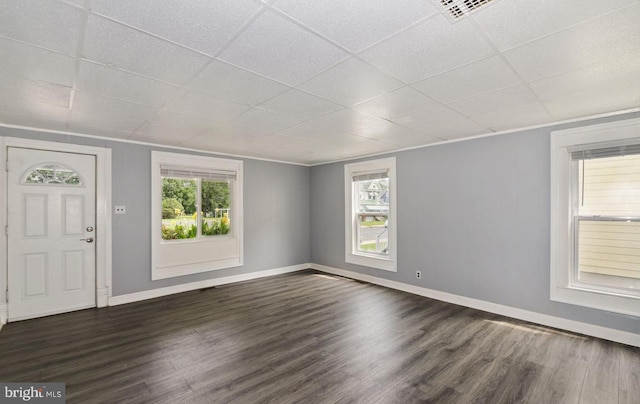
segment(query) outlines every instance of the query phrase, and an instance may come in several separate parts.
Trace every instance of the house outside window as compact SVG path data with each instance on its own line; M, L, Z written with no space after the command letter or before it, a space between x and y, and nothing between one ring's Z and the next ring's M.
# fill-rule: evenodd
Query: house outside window
M242 162L238 160L223 159L174 153L152 152L152 279L159 279L238 266L242 265Z
M611 311L640 316L640 120L630 120L582 128L553 132L551 140L552 171L551 298L558 301Z
M396 260L397 255L396 236L397 232L395 200L395 158L383 159L349 164L345 165L345 240L345 262L381 269L395 271L397 267Z

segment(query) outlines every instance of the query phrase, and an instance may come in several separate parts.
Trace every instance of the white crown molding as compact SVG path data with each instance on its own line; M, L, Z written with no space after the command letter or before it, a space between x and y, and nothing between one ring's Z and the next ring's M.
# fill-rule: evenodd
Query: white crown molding
M360 159L364 159L387 155L401 152L455 143L497 136L543 128L551 128L556 126L582 122L594 119L599 119L640 112L640 107L625 110L600 114L541 124L536 125L505 130L473 136L441 141L423 145L414 146L376 153L350 157L321 163L307 164L311 167L356 160Z
M309 164L287 161L250 156L234 154L191 148L155 143L115 138L65 131L32 127L17 125L9 125L0 123L0 127L46 133L58 134L86 138L122 143L134 144L154 147L171 150L176 150L194 152L214 156L223 156L251 160L271 162L292 165L304 166L306 167L310 166Z
M362 281L450 303L505 316L555 328L634 346L640 348L640 334L632 333L595 325L548 315L489 302L426 288L389 280L342 269L312 263L311 268L319 271Z
M260 161L272 162L300 166L311 167L380 156L412 150L442 145L507 134L535 129L551 127L561 125L583 122L588 120L605 118L618 116L631 113L640 112L640 107L599 114L529 126L494 132L464 138L448 140L443 140L439 142L386 151L372 154L368 154L323 162L310 164L279 160L219 152L146 142L92 135L74 132L40 128L18 125L10 125L0 123L0 127L15 129L58 134L75 136L109 141L134 144L201 153L209 155L224 156Z
M244 281L299 271L310 268L310 264L306 263L297 265L290 266L231 276L200 281L149 290L122 295L113 296L109 298L109 306L113 306L151 299L174 294L200 289Z

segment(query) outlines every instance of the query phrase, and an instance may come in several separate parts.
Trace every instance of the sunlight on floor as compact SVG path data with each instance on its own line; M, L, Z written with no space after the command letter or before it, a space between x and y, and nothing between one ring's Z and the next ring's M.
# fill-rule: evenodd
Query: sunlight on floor
M588 338L583 336L582 336L557 330L531 324L527 324L526 326L522 325L513 324L508 322L495 320L483 320L494 324L504 326L515 329L535 334L542 335L558 335L584 340Z

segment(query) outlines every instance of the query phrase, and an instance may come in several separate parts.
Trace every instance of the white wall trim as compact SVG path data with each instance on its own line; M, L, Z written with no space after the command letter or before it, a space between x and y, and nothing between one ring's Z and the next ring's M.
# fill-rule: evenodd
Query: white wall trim
M166 145L158 143L147 142L93 135L82 133L17 125L4 124L0 123L0 127L39 132L67 135L123 143L136 144L178 150L191 151L205 154L271 162L309 167L331 164L335 163L355 160L363 158L370 158L395 153L429 147L439 146L439 145L496 136L530 130L557 126L582 122L595 119L599 119L640 112L640 107L585 116L535 125L487 133L465 138L446 140L427 144L397 149L388 151L357 156L317 163L310 164L244 155L234 154L177 146Z
M8 316L8 308L6 304L7 303L3 303L1 304L0 305L0 331L4 324L6 324Z
M522 320L542 325L561 329L637 347L640 347L640 334L636 334L595 325L557 317L489 302L417 286L389 280L342 269L311 263L311 268L323 272L354 279L418 295L450 303Z
M555 301L629 315L637 317L640 312L637 297L609 291L604 288L591 287L588 289L574 280L571 275L575 268L576 246L575 225L573 217L576 211L572 198L572 190L577 193L577 185L571 181L578 178L577 172L572 172L570 149L577 146L608 147L619 143L640 142L640 118L635 118L561 130L552 131L550 135L550 184L550 204L551 208L550 221L550 299Z
M114 296L109 298L109 306L113 306L151 299L174 294L205 288L239 282L304 270L310 268L311 264L306 263L296 265L266 270L244 274L230 276L188 283L127 294Z
M0 226L5 227L8 221L7 214L7 198L6 165L7 147L27 148L85 154L96 156L96 303L97 307L105 307L108 301L102 296L105 290L108 296L111 289L112 258L111 183L112 185L111 149L99 147L12 137L2 136L0 140L0 171L6 174L0 175L0 192L5 193L0 199ZM4 301L8 275L6 253L4 260L0 261L0 301ZM7 239L4 231L0 231L0 245L3 251L7 251ZM7 313L9 305L5 305Z
M218 156L222 156L252 160L270 162L308 167L310 165L304 163L257 157L253 156L227 153L180 146L149 142L103 136L92 135L88 134L61 130L32 127L20 125L11 125L0 123L0 127L44 133L66 135L114 142L149 146L166 149L201 153L205 155Z

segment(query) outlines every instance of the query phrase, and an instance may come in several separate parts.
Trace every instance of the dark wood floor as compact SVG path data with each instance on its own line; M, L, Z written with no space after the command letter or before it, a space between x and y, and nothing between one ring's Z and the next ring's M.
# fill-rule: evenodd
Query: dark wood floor
M68 403L186 403L407 403L422 402L445 403L640 403L640 349L539 326L359 282L308 271L186 293L148 301L101 309L89 310L8 324L0 333L0 381L66 382Z

